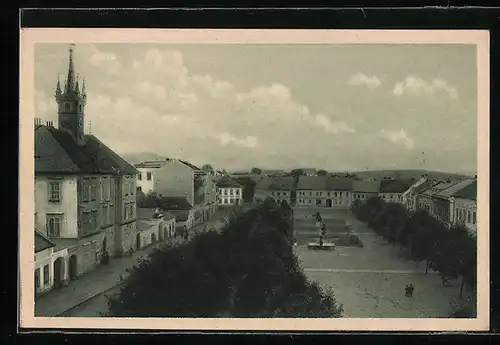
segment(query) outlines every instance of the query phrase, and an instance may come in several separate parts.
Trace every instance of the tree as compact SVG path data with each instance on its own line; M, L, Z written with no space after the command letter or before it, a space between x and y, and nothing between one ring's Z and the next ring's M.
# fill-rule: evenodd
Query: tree
M205 172L210 174L214 172L214 171L213 167L209 164L204 164L201 169Z
M325 176L329 173L325 170L321 169L316 172L317 176Z
M301 267L288 237L289 229L290 207L286 204L277 205L272 199L267 199L261 204L245 212L237 211L230 216L220 232L205 232L194 236L190 242L177 246L167 245L157 250L147 259L141 261L131 272L130 277L121 289L119 294L110 298L108 316L123 317L325 317L341 317L343 307L338 305L331 291L322 289L318 284L309 282Z
M251 174L255 174L258 175L262 174L262 170L259 168L253 167L251 170Z
M303 169L293 169L291 172L291 176L296 177L294 178L299 178L300 176L304 176L305 174L305 173Z
M251 202L253 199L255 188L256 182L252 179L249 177L236 177L235 180L242 185L243 189L243 197L245 202Z
M465 227L461 226L456 226L446 231L445 236L442 236L433 266L433 268L437 271L444 277L450 277L452 278L460 276L462 277L460 288L459 297L462 298L464 285L467 283L473 286L476 280L477 246L476 238L470 235Z

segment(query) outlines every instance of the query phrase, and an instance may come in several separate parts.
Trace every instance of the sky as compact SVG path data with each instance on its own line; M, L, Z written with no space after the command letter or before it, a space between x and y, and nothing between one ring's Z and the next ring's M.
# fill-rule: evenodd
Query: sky
M80 81L85 78L87 97L85 112L85 128L121 155L153 153L163 157L181 158L199 165L208 163L219 169L240 170L256 167L273 169L320 168L332 171L347 171L379 169L423 169L462 173L475 173L477 169L477 95L476 50L474 45L305 45L191 44L76 44L74 51L74 62ZM68 70L68 44L35 44L35 117L58 123L54 93L58 77L63 82Z

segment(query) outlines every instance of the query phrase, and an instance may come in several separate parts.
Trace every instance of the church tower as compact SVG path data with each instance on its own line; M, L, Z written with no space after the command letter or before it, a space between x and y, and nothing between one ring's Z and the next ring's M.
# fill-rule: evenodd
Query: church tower
M84 142L84 110L86 103L85 81L80 91L80 88L78 76L75 76L73 57L74 44L71 44L69 51L69 63L68 74L64 83L64 90L61 90L60 80L57 83L55 96L58 106L58 127L59 129L68 131L78 143L83 144Z

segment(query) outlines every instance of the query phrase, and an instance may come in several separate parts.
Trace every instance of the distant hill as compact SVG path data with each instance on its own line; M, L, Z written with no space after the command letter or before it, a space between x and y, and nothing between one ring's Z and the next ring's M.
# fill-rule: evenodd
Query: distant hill
M417 180L424 176L430 180L444 180L448 179L453 180L457 180L469 177L473 177L468 175L462 174L442 172L438 171L416 170L369 170L367 171L353 171L352 173L358 177L362 179L371 179L382 180L386 177L392 178L409 179L413 178Z
M166 159L166 156L162 156L156 153L146 152L142 153L133 153L125 154L121 155L125 160L132 164L136 164L141 163L145 161L159 160L163 160Z

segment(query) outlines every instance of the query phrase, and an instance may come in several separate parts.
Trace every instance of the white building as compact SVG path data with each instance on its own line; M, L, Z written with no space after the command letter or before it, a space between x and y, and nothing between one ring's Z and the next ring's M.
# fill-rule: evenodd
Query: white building
M35 235L35 262L34 281L35 293L38 294L46 292L52 289L55 283L66 283L68 280L68 274L65 263L68 259L68 252L66 248L55 251L56 245L40 232L35 230L34 237Z
M241 185L237 181L226 175L221 178L217 183L218 196L217 194L218 203L220 206L237 205L242 205L243 201L243 189Z
M453 224L461 224L465 226L471 233L476 234L477 232L477 225L479 220L477 212L477 179L475 181L453 195L452 200L452 208L454 209Z

